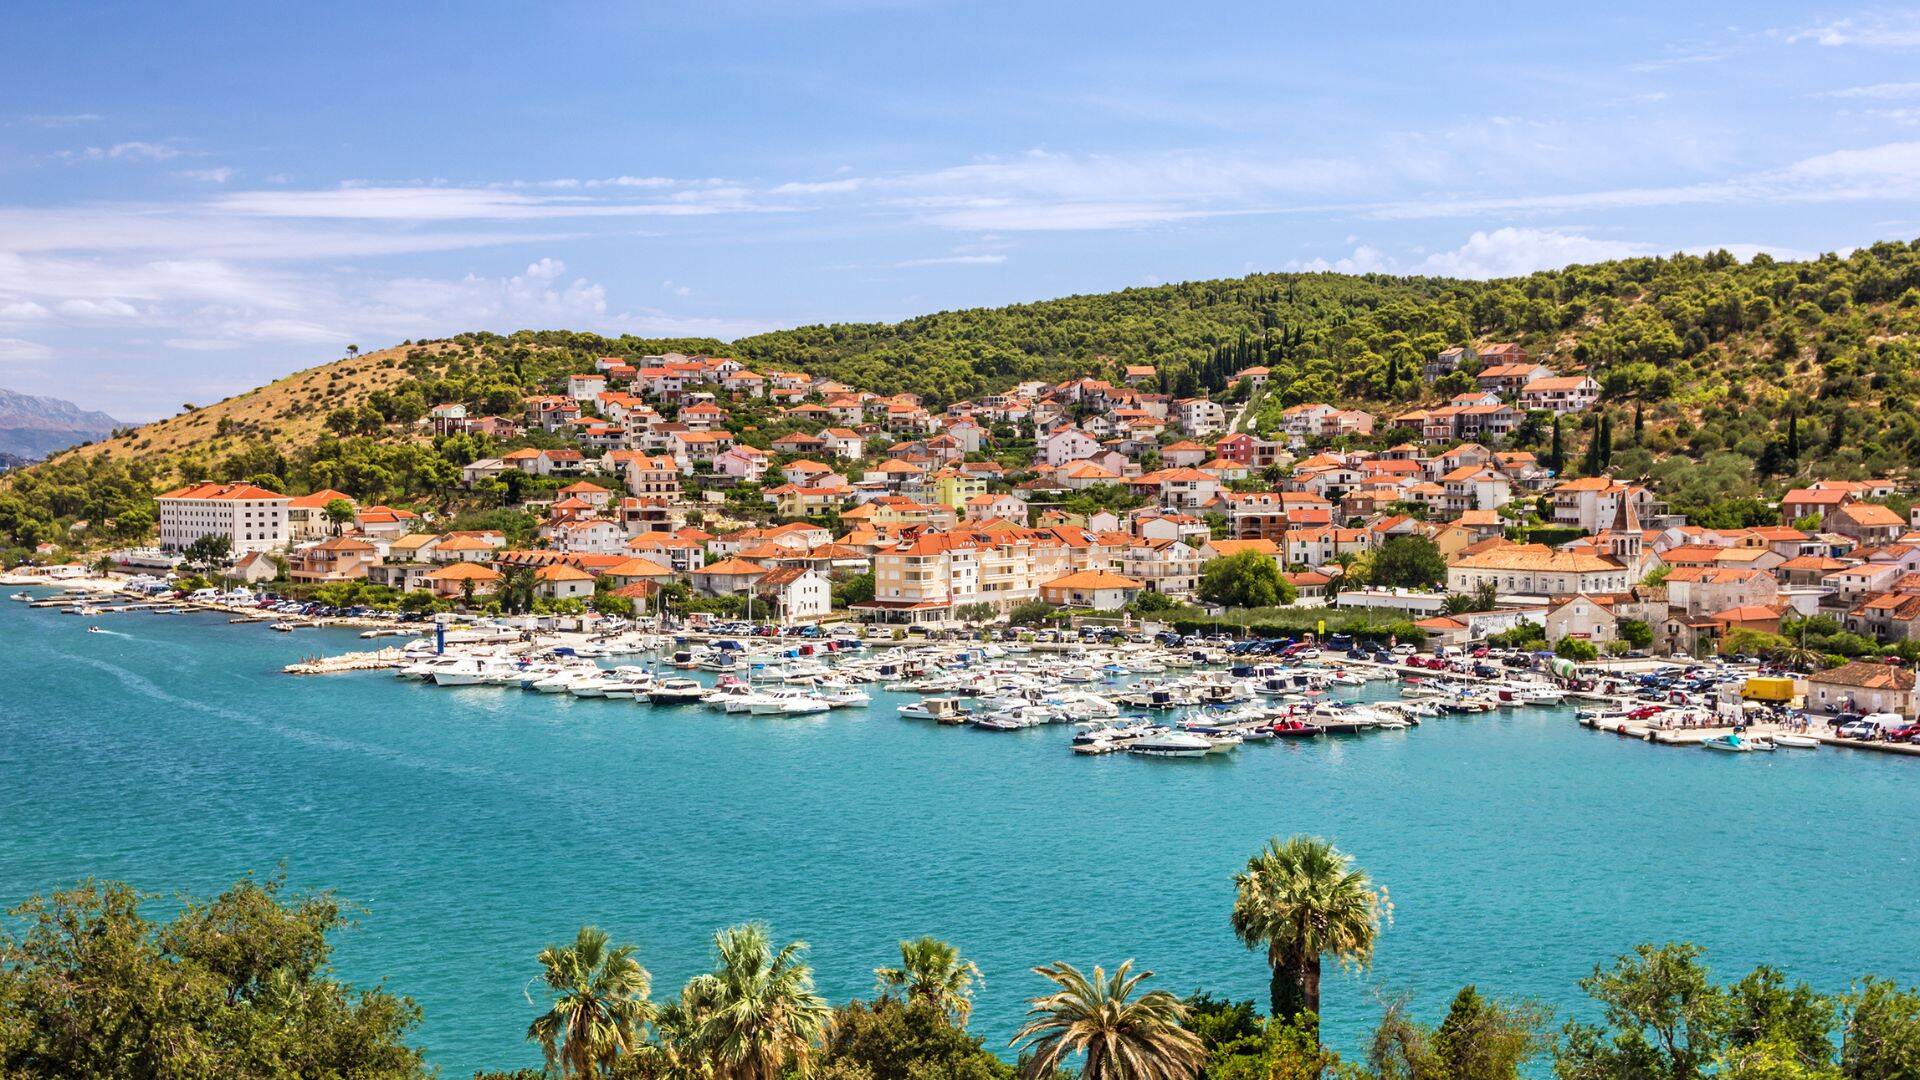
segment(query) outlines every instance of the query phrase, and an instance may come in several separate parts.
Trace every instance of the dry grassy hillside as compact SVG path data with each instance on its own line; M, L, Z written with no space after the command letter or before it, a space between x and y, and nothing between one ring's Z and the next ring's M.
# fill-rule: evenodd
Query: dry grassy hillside
M129 434L70 450L52 460L99 455L123 460L166 458L206 445L217 436L260 439L289 450L311 445L320 437L328 411L345 405L358 406L374 391L390 388L410 377L402 362L409 352L443 358L462 349L451 341L389 348L309 368L210 405L144 425Z

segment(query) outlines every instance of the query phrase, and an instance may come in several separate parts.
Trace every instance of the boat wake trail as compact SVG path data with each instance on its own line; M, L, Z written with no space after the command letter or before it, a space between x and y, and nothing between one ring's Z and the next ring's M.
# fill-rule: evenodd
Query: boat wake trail
M239 723L274 735L323 750L373 757L405 768L494 783L517 783L514 777L487 769L450 763L407 753L370 743L347 739L267 720L241 711L202 701L182 697L169 692L138 673L93 657L73 656L72 660L100 671L114 678L129 691L160 703Z

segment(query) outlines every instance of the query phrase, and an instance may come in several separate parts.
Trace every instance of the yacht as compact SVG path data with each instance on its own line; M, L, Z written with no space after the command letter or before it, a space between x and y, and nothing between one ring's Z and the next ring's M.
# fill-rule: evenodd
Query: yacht
M395 678L431 681L436 671L455 668L471 660L467 657L451 655L430 655L395 669Z
M764 690L752 696L747 710L754 715L800 715L827 712L832 706L828 701L803 690L782 688Z
M909 719L933 719L944 723L964 721L969 712L961 699L949 697L932 697L916 702L898 706L897 711L901 717Z
M871 704L871 696L848 682L837 678L814 682L809 688L810 692L827 701L833 708L862 707Z
M1203 757L1214 751L1214 745L1207 739L1195 734L1171 730L1161 730L1140 738L1127 747L1128 752L1147 756L1166 757Z
M709 688L692 679L683 677L669 677L655 682L645 695L650 702L657 705L685 704L698 702L711 692Z
M643 668L629 665L617 667L608 673L602 695L608 698L632 700L646 696L654 684L654 674Z
M1531 705L1557 706L1563 703L1567 695L1565 690L1543 683L1524 685L1521 690L1521 700L1525 703Z
M482 685L491 685L501 671L511 666L509 662L497 657L464 657L456 659L454 663L435 667L429 676L435 685L440 687Z
M744 713L749 711L756 692L749 684L737 681L726 681L717 686L710 692L700 699L702 703L730 714Z

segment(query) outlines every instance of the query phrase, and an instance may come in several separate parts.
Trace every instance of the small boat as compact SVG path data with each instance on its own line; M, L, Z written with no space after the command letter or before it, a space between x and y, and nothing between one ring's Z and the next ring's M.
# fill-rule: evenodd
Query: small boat
M30 602L35 598L31 595L24 592L18 592L9 596L10 600L21 602Z
M749 712L754 715L800 715L826 712L833 706L825 700L800 689L769 689L754 695L749 705Z
M644 694L650 702L657 705L674 705L698 702L710 692L708 688L692 679L681 677L671 677L660 680Z
M96 625L94 626L89 626L86 632L95 634L107 632L101 627Z
M1730 733L1725 735L1710 737L1702 742L1701 746L1706 749L1727 752L1749 752L1754 748L1737 733Z
M1168 730L1146 736L1134 742L1127 748L1130 753L1160 757L1203 757L1215 751L1214 744L1207 739L1191 733Z
M1819 740L1809 736L1794 734L1776 734L1771 737L1774 744L1780 748L1803 749L1818 749L1821 744Z
M278 622L271 625L270 629L279 632L291 632L296 629L295 624L287 622Z
M1760 752L1775 752L1778 748L1773 738L1766 735L1749 736L1746 741L1752 750Z
M968 711L961 699L950 697L934 697L924 699L919 702L898 706L897 711L901 717L909 719L929 719L944 722L958 722L965 719Z

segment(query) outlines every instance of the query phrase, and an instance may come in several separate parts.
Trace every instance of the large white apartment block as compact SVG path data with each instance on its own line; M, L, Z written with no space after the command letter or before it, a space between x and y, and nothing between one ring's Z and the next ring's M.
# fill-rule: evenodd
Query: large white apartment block
M203 537L218 534L230 538L232 555L285 549L289 540L288 509L291 498L248 483L223 484L204 482L161 494L157 497L160 543L164 550L182 550Z

